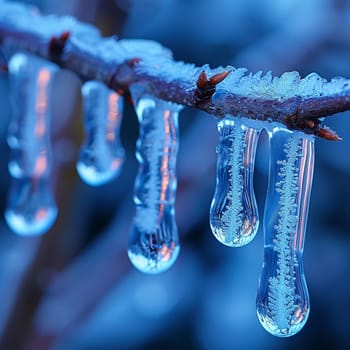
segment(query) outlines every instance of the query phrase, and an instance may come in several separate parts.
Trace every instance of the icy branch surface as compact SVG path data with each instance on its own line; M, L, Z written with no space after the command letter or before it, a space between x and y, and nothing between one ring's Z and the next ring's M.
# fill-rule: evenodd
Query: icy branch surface
M144 40L119 40L114 37L104 38L95 27L82 23L71 17L42 16L32 7L4 1L0 9L0 44L8 55L20 50L26 50L55 62L79 75L85 80L100 80L114 90L127 92L131 84L141 81L148 86L149 92L156 97L183 105L203 110L218 117L228 115L239 115L247 118L279 122L291 129L296 129L323 137L327 130L319 130L319 118L350 109L350 95L349 80L344 78L335 78L329 81L312 72L302 79L298 72L287 72L278 77L274 77L271 72L251 74L245 68L223 67L212 69L207 65L200 67L187 63L174 61L171 51L152 41ZM212 87L215 94L206 100L198 102L194 97L197 86L197 78L203 70L209 78L220 72L229 71L227 78Z

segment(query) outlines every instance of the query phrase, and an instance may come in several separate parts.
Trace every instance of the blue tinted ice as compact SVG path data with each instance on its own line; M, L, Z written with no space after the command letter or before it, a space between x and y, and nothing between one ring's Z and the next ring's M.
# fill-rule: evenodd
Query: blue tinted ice
M303 251L307 218L313 174L314 160L314 142L313 137L299 132L293 132L276 126L270 133L271 152L270 157L270 170L268 190L266 200L264 218L264 233L265 237L263 269L260 278L257 296L257 313L261 324L267 331L276 336L283 337L291 336L299 332L306 322L308 317L310 308L309 297L303 267Z
M128 252L129 257L134 266L142 272L151 273L158 273L169 269L175 261L180 249L174 209L176 186L176 161L179 141L178 126L178 114L182 107L159 99L142 92L142 87L132 86L131 91L140 126L136 157L139 162L139 169L135 185L134 199L136 206L136 213L132 230L130 236Z

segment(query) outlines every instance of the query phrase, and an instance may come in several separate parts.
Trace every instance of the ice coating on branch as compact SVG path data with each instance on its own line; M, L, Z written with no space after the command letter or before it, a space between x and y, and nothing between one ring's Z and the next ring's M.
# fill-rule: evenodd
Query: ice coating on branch
M0 22L4 23L8 26L16 25L15 26L24 30L29 33L38 34L49 39L53 36L59 37L63 33L68 31L78 36L79 35L99 36L100 34L99 30L92 25L80 22L73 17L69 16L59 16L53 15L41 16L40 12L33 6L23 4L14 2L3 1L1 5L0 14Z
M0 26L6 26L10 27L14 26L18 29L23 31L28 36L39 36L49 42L53 36L57 38L62 34L68 32L70 33L67 50L69 52L70 45L79 50L97 56L103 57L105 61L110 61L117 64L129 59L137 57L145 60L154 59L159 57L172 59L172 52L158 43L150 40L134 39L133 40L125 39L118 41L116 37L103 38L97 28L92 25L80 22L73 17L69 16L59 16L53 15L41 16L39 12L35 7L13 2L9 2L5 1L0 8Z
M218 89L224 89L234 94L255 98L260 98L270 100L276 99L283 100L295 97L299 97L306 98L324 96L330 96L344 93L344 89L350 89L350 80L342 78L335 78L328 82L326 79L322 78L316 73L312 73L302 79L298 72L285 72L279 77L273 77L270 71L263 75L259 72L255 74L250 73L244 68L233 69L225 80L218 85Z
M50 107L52 82L57 67L34 56L17 54L11 58L9 64L10 82L13 101L13 117L9 128L8 141L11 151L9 162L9 171L13 178L10 186L5 217L8 224L15 233L22 235L38 235L46 232L53 224L57 214L57 210L49 179L52 167L50 133Z
M255 237L259 225L258 210L253 187L253 177L256 148L261 128L250 127L249 120L242 118L228 116L218 121L218 128L220 135L220 142L217 148L218 157L217 162L216 186L210 210L210 226L215 237L223 244L234 247L238 247L246 245Z
M170 60L172 63L172 52L155 41L137 39L129 40L127 39L119 40L115 37L103 38L99 36L93 36L82 39L81 35L72 35L72 37L68 41L64 55L69 55L71 50L79 51L83 54L87 54L92 57L96 57L96 65L101 59L111 65L111 70L115 69L115 65L123 63L127 60L137 58L147 65L156 65L159 61L166 60L164 61Z
M151 66L145 62L140 62L140 64L135 67L135 71L142 73L146 73L151 76L161 76L165 81L169 83L175 81L180 81L192 88L195 88L197 79L199 75L203 69L203 67L197 67L193 64L190 64L179 61L174 61L170 59L165 58L155 62Z
M120 130L123 108L123 97L106 87L103 83L96 81L88 81L82 87L85 139L84 143L81 148L79 159L77 163L77 169L80 176L87 184L94 186L102 185L110 181L119 175L124 159L125 152L120 140Z
M306 323L309 313L310 305L303 267L303 251L307 218L313 174L314 160L314 142L313 137L299 132L292 132L283 128L275 127L269 132L270 140L270 165L268 189L266 198L264 218L264 260L262 273L260 278L257 296L257 312L260 322L265 329L272 334L279 337L289 337L299 332Z
M133 58L141 59L134 68L136 72L159 78L168 83L176 81L181 83L185 90L195 89L197 79L202 70L206 71L208 77L225 70L231 71L228 77L216 87L225 92L248 98L282 101L291 98L300 97L305 99L314 97L338 95L349 91L349 79L334 78L330 82L320 77L316 73L312 73L302 79L297 72L287 72L278 77L273 77L270 71L265 74L260 71L254 74L247 72L246 68L220 67L212 69L207 65L200 67L190 64L174 61L170 50L153 41L145 40L124 39L118 41L116 37L103 38L98 30L91 25L82 23L71 17L61 17L52 15L42 16L31 6L4 1L0 8L0 29L16 28L16 32L21 32L21 36L10 38L7 34L4 43L5 47L17 46L18 40L22 41L21 45L45 56L49 55L50 40L63 34L69 32L70 36L65 44L63 55L67 60L71 52L74 52L77 66L81 60L77 56L81 55L85 60L82 70L89 76L89 69L104 61L104 65L99 77L94 76L90 78L108 80L118 67L115 66ZM28 40L35 37L37 40Z
M139 138L137 142L137 151L136 155L139 163L139 169L135 184L134 200L136 207L136 213L132 230L130 235L128 253L130 260L136 268L143 272L150 273L158 273L169 269L175 261L180 249L174 210L176 186L176 161L178 146L178 114L182 107L156 98L148 94L142 86L135 85L131 87L131 92L140 125Z

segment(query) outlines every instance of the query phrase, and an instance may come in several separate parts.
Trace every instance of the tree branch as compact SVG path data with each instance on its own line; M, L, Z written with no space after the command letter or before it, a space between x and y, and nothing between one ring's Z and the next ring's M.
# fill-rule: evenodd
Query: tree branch
M288 127L331 140L339 140L338 136L327 128L322 128L320 118L350 109L350 80L339 78L328 81L313 73L302 80L297 72L284 73L281 77L272 77L271 72L262 77L260 71L254 75L241 68L237 69L231 67L211 69L207 66L200 67L173 60L171 52L156 42L141 40L118 40L113 37L103 39L97 29L90 25L84 24L70 17L42 16L33 8L20 4L3 2L0 9L0 45L9 55L17 51L27 51L48 59L75 73L84 80L100 80L119 93L127 94L131 84L139 83L147 86L150 93L159 98L205 111L219 118L227 114L240 116L256 120L282 123Z

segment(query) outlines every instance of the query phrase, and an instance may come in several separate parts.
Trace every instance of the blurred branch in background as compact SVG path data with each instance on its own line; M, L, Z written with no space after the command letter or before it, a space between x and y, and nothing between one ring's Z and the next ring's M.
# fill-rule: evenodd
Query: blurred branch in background
M136 164L134 158L137 124L131 108L127 109L122 135L127 154L124 170L119 179L101 189L91 189L81 183L75 174L75 161L82 136L78 95L79 82L68 74L62 74L56 85L55 120L64 120L63 126L55 128L55 160L59 159L56 187L61 215L53 230L41 239L25 239L12 236L2 222L0 279L3 305L0 311L1 349L56 349L60 350L115 349L229 349L233 346L242 349L278 349L323 347L346 348L350 343L347 321L350 310L348 299L350 288L346 280L350 265L346 252L350 249L349 232L350 189L348 185L350 158L347 151L350 139L344 132L344 141L335 145L319 141L306 251L306 271L313 302L310 323L299 336L287 341L273 338L260 329L255 319L254 304L258 272L262 258L261 231L257 240L249 247L237 250L219 246L209 233L208 216L209 204L214 189L217 134L215 120L186 109L181 119L182 138L179 155L176 214L183 250L179 261L173 269L161 276L144 276L133 269L127 260L126 247L133 214L132 195ZM349 76L347 38L350 32L348 4L344 1L317 0L276 2L271 0L251 1L139 1L86 1L54 2L42 0L38 4L44 12L72 15L95 24L106 34L116 34L120 37L153 39L172 49L176 58L201 64L247 66L250 70L271 69L276 73L295 69L306 74L314 70L326 77L338 75ZM267 141L262 138L255 181L260 209L266 188L266 154L263 150ZM7 154L5 142L9 110L7 80L0 75L1 109L4 114L1 126L1 153ZM330 122L341 131L349 128L348 118L337 118ZM1 176L2 208L8 183L7 173ZM6 168L6 157L1 157L0 166Z

